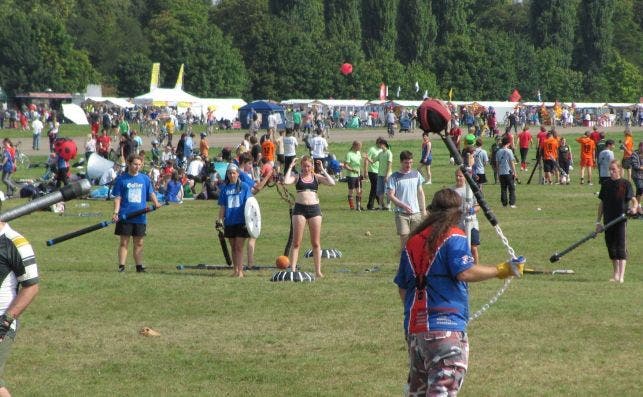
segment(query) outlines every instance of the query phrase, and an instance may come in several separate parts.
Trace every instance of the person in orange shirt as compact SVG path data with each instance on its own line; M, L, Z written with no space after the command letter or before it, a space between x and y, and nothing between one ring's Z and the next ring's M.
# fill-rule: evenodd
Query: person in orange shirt
M558 153L559 143L558 139L554 136L553 132L549 132L543 146L544 174L545 184L552 184L552 172L556 172L557 168Z
M632 180L632 172L631 157L633 153L633 149L634 145L632 134L628 127L624 132L624 140L621 148L623 151L622 167L624 171L624 178L627 174L627 179Z
M206 161L209 157L209 145L206 138L207 134L203 131L200 135L199 150L200 155L203 160Z
M581 154L580 156L581 174L580 182L581 186L584 182L585 171L587 171L587 179L588 185L592 186L592 169L595 164L595 157L596 145L593 139L590 138L590 131L586 131L584 135L575 140L580 144Z
M261 158L265 158L269 161L270 165L274 167L275 153L275 145L273 141L274 134L274 130L270 129L265 135L261 137Z

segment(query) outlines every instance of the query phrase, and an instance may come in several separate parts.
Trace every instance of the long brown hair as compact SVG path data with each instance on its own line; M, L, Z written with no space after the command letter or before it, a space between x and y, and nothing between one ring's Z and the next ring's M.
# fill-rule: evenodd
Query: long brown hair
M410 237L419 233L431 225L432 230L427 238L425 247L429 250L435 250L440 237L446 233L450 228L458 224L462 216L461 203L461 198L459 194L450 188L445 188L436 192L428 208L429 214L412 232Z

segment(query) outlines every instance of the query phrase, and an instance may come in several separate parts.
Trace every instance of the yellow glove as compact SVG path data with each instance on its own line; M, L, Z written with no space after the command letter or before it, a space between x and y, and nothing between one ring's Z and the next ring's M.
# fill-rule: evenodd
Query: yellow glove
M525 259L522 255L518 257L510 260L497 265L496 267L498 272L497 277L501 279L504 279L508 277L513 276L520 278L523 274Z

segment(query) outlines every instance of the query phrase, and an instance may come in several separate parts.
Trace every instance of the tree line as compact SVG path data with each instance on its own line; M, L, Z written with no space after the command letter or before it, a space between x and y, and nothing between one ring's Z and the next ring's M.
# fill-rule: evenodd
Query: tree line
M248 99L331 98L378 98L380 83L388 84L390 98L420 99L426 91L430 96L460 100L505 100L515 87L525 100L541 100L637 102L643 93L643 0L292 0L99 0L38 0L30 1L4 0L0 5L0 39L3 55L0 59L0 86L9 94L46 90L82 93L87 84L102 83L104 94L131 97L148 91L152 62L161 62L161 86L173 87L180 65L185 64L184 90L200 97L242 97ZM351 75L340 74L340 64L347 62L354 66Z

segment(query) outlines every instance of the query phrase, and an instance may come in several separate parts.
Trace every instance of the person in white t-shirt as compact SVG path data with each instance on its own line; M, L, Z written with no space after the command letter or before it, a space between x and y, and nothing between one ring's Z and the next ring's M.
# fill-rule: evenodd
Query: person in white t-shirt
M284 176L291 163L296 156L296 150L298 143L297 139L293 135L293 130L290 128L286 128L286 135L283 139L284 157L284 168L283 166Z
M316 133L317 135L311 139L310 145L311 147L311 155L313 159L313 164L318 165L317 160L319 160L325 169L327 167L328 147L328 143L326 139L322 135L323 130L317 128ZM315 169L316 174L322 171Z
M41 133L44 127L44 125L40 118L35 118L32 123L33 134L33 138L32 149L35 150L40 150L40 139Z

